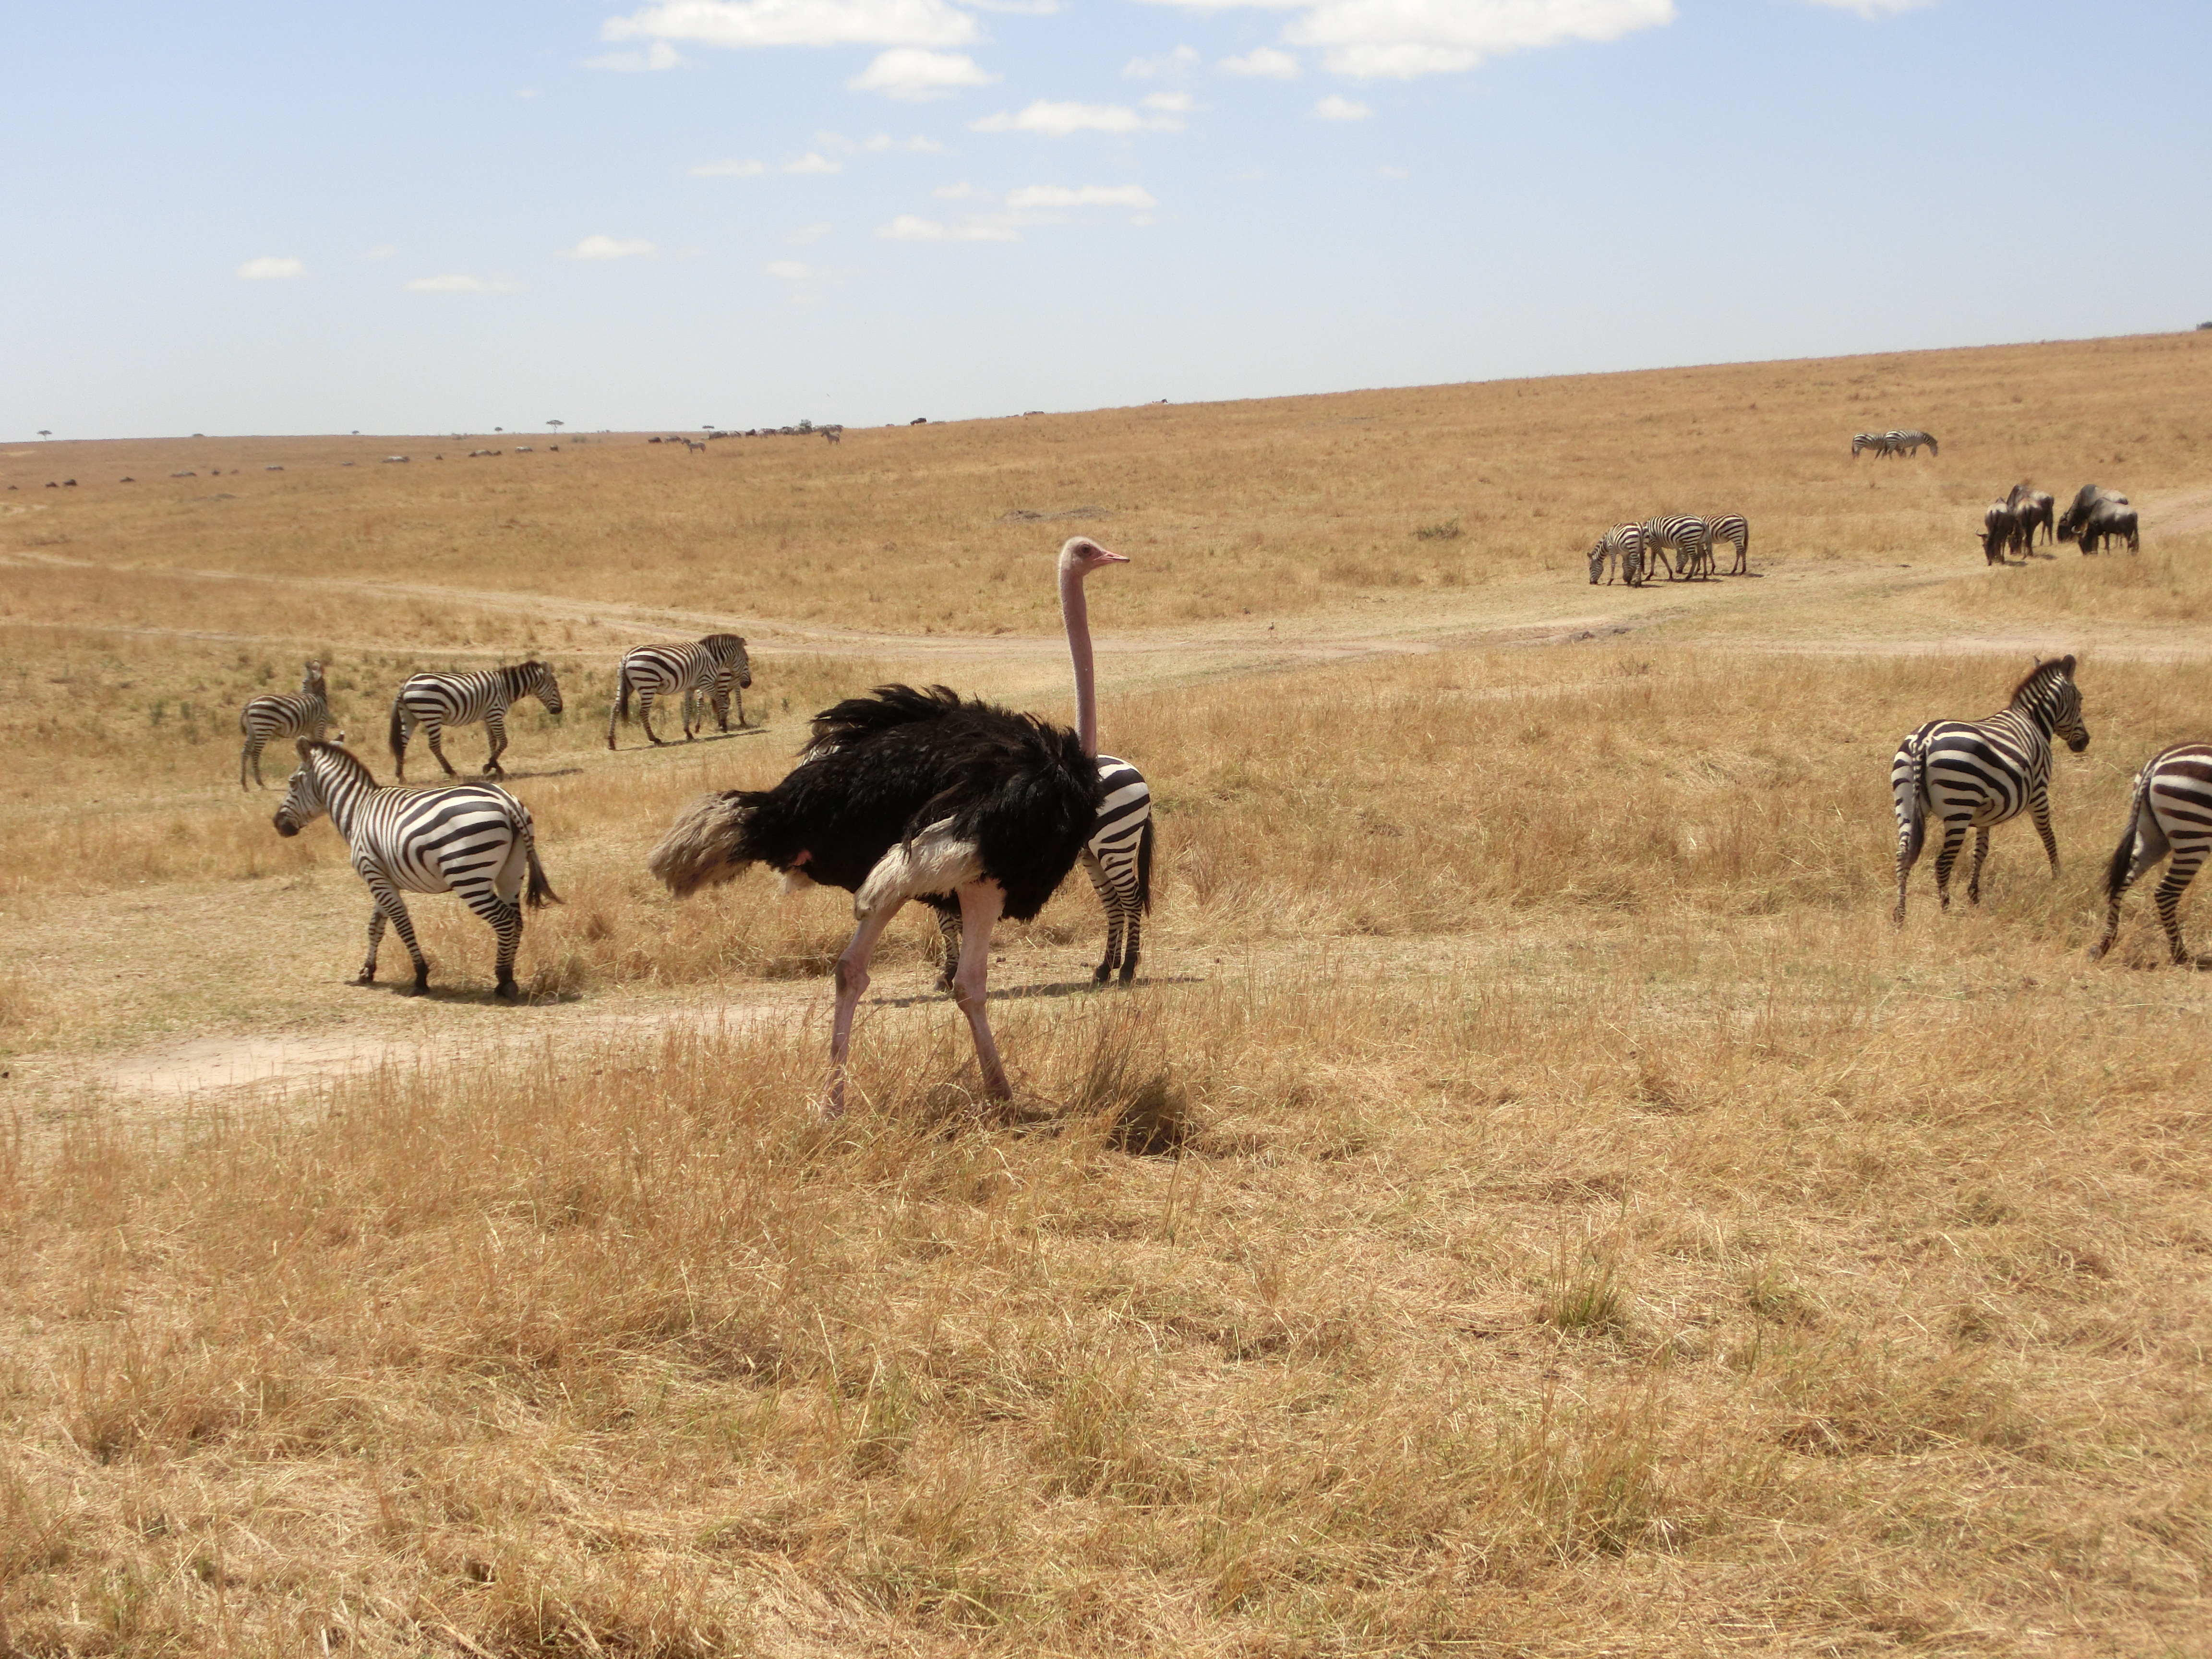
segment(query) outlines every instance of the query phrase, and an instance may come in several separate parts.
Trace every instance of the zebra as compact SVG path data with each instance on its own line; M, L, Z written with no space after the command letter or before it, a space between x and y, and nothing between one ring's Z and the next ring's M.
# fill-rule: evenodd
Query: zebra
M1909 456L1917 456L1918 448L1924 444L1934 456L1941 453L1936 439L1931 434L1918 430L1893 430L1882 435L1890 447L1885 453Z
M550 714L560 715L563 707L555 675L548 664L534 660L486 671L418 673L402 686L392 704L388 738L398 779L404 780L404 753L412 730L418 726L425 732L430 750L448 777L457 774L441 750L442 728L482 720L487 728L490 752L482 771L488 775L505 775L499 757L507 745L504 720L508 707L523 696L535 694Z
M2192 959L2185 950L2178 916L2179 901L2212 848L2212 743L2177 744L2156 755L2136 777L2129 820L2111 863L2106 879L2107 915L2103 936L2089 953L2092 961L2101 958L2112 946L2118 927L2121 900L2128 888L2171 851L2172 862L2153 896L2176 965L2192 965Z
M1895 434L1859 433L1853 437L1851 451L1854 459L1863 451L1871 449L1879 457L1894 454L1896 451L1893 440Z
M1671 515L1649 519L1640 526L1647 551L1656 561L1668 564L1670 581L1676 579L1678 568L1684 577L1693 579L1710 574L1712 562L1707 521L1693 515ZM1669 549L1676 553L1676 560L1668 562L1665 556Z
M246 789L247 768L251 763L255 787L264 787L259 764L262 749L271 738L304 735L319 739L336 723L329 709L323 665L319 661L307 660L299 693L264 695L249 699L240 714L240 727L244 738L240 759L240 786ZM343 743L346 734L339 728L335 740Z
M420 949L401 893L454 891L497 935L496 996L510 1002L520 995L513 969L523 925L521 906L561 902L550 887L535 850L532 815L514 796L496 786L477 783L429 787L378 785L366 763L336 744L301 738L296 744L301 763L272 821L280 835L290 837L325 811L348 845L353 866L368 886L374 902L366 960L356 983L374 983L378 950L388 920L408 950L414 970L413 984L403 994L419 994L428 988L428 965Z
M699 691L708 692L722 731L728 731L728 687L736 687L739 727L746 726L741 690L752 684L745 640L733 634L716 633L690 644L637 647L624 654L618 669L617 698L611 709L606 745L615 749L617 721L628 719L632 690L637 694L639 717L649 741L657 747L664 744L650 726L650 712L655 698L679 690L683 692L682 722L684 739L690 740L695 733L694 702Z
M1892 763L1892 787L1898 826L1896 927L1904 923L1907 877L1923 848L1930 816L1942 823L1943 837L1935 868L1939 902L1948 910L1949 877L1969 827L1978 836L1966 896L1977 904L1990 828L2028 810L2056 875L2059 855L2050 821L2048 788L2053 732L2064 738L2070 750L2080 754L2090 742L2073 675L2076 659L2071 655L2038 665L2015 686L2007 708L1983 722L1931 721L1902 740Z
M1642 586L1647 559L1644 528L1639 525L1628 523L1614 525L1590 550L1589 562L1590 584L1595 586L1609 563L1628 586ZM1608 586L1613 578L1607 574Z
M1708 530L1705 544L1708 559L1711 557L1713 549L1723 543L1732 544L1736 552L1731 575L1748 575L1747 556L1750 536L1747 520L1741 514L1728 514L1712 516L1707 520Z
M1094 971L1094 982L1103 985L1118 971L1121 984L1131 983L1137 971L1141 947L1141 916L1149 912L1154 841L1151 791L1136 767L1115 757L1099 755L1097 761L1104 793L1097 819L1079 859L1108 915L1108 936L1104 957ZM926 896L921 900L936 912L945 956L937 988L949 991L957 966L962 930L957 900Z

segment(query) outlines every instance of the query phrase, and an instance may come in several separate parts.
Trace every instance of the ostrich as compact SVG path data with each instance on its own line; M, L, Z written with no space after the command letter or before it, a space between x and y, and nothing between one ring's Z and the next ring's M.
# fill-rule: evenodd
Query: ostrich
M918 895L956 896L963 928L952 994L970 1027L987 1093L1005 1099L1012 1093L987 1018L986 982L991 930L1001 914L1024 921L1034 917L1075 865L1094 829L1103 791L1095 757L1096 701L1083 580L1093 569L1128 560L1080 536L1060 550L1057 580L1074 674L1079 728L1073 731L935 687L883 686L818 714L800 763L775 789L704 796L681 812L648 859L649 869L680 897L761 861L784 873L787 890L819 883L852 890L857 929L836 963L828 1115L842 1115L852 1024L874 946L898 909Z

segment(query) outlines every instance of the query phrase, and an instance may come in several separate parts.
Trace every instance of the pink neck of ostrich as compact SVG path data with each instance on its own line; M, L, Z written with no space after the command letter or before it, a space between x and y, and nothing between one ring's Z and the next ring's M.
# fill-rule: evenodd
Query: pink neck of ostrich
M1095 757L1099 750L1092 647L1088 624L1085 586L1085 571L1079 562L1064 560L1059 576L1060 596L1074 675L1077 730L1085 754Z

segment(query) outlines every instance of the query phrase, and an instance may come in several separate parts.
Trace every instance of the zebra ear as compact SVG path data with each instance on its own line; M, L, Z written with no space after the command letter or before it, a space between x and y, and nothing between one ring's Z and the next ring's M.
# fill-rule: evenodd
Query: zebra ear
M2075 672L2075 657L2070 653L2061 659L2060 665L2064 672L2070 676Z

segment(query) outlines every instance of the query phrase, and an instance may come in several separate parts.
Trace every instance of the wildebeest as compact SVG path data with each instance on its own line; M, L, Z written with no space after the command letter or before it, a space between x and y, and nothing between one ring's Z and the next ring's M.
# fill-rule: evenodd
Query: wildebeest
M2072 542L2077 539L2081 527L2094 507L2100 501L2108 501L2122 507L2129 506L2129 498L2124 494L2089 483L2081 487L2070 505L2056 520L2055 533L2057 540Z
M2124 538L2130 552L2140 551L2137 514L2131 506L2108 500L2094 503L2077 531L2081 552L2086 556L2098 551L2102 545Z
M2033 489L2025 483L2014 485L2008 496L2008 502L2020 523L2023 551L2033 545L2033 532L2039 524L2043 530L2046 542L2053 539L2055 499L2050 494Z
M2003 500L1990 503L1984 513L1984 530L1979 539L1987 563L2004 564L2008 562L2006 555L2007 549L2019 542L2021 534L2019 520L2012 507Z

